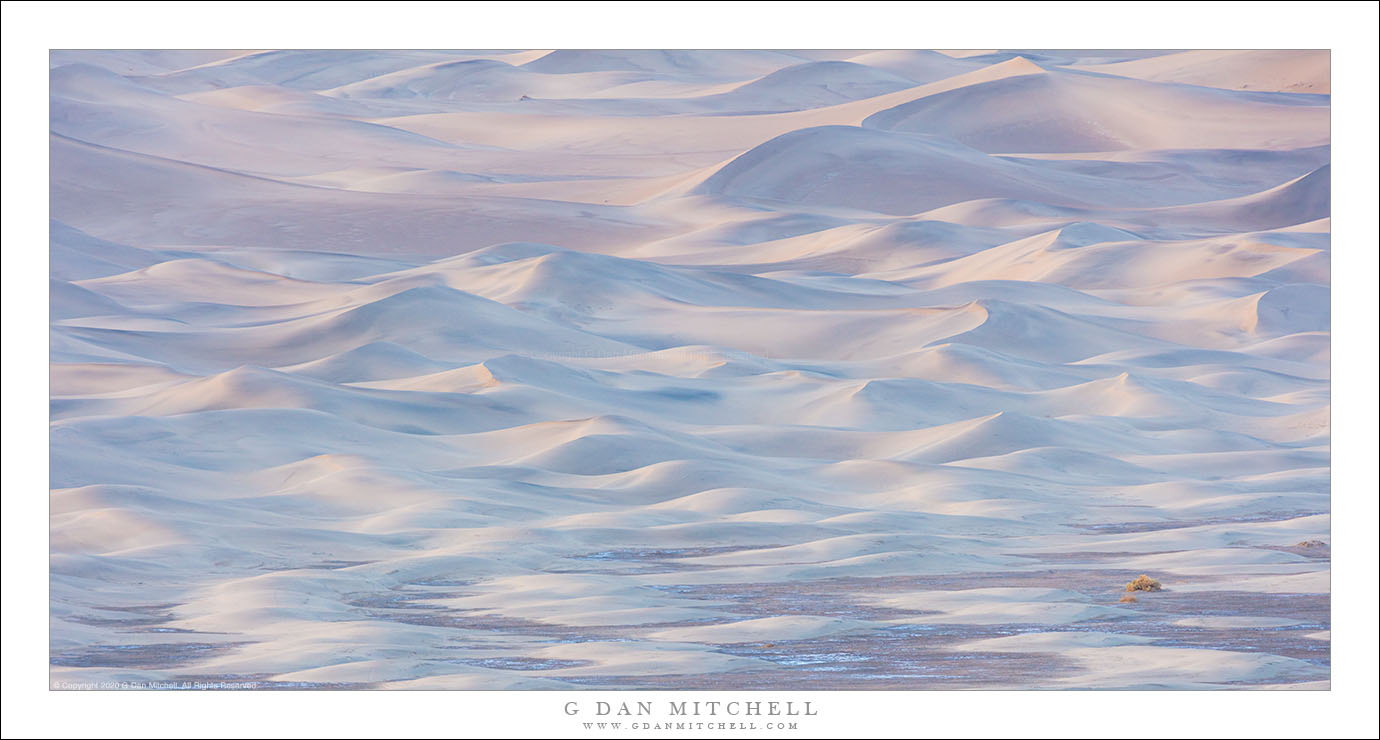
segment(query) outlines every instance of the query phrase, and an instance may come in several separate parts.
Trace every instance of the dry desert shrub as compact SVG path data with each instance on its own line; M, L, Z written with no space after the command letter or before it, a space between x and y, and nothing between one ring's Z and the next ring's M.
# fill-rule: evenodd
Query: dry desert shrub
M1136 596L1129 594L1124 595L1119 599L1119 603L1138 603L1138 599Z
M1151 578L1143 574L1127 584L1125 590L1129 592L1139 591L1152 592L1163 590L1160 582Z

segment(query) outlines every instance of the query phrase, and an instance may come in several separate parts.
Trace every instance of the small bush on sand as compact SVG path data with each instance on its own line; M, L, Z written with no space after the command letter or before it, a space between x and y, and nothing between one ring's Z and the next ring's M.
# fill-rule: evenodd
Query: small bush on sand
M1143 574L1136 579L1128 583L1125 590L1128 592L1140 591L1151 592L1160 591L1162 587L1160 582L1149 577Z
M1130 594L1126 594L1119 599L1119 603L1138 603L1138 598L1135 596Z

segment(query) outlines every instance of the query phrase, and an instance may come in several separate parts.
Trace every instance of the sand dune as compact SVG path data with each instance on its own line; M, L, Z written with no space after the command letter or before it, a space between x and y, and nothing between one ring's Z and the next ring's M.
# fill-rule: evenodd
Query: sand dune
M1103 152L1127 149L1213 148L1268 149L1297 148L1324 142L1327 109L1287 96L1234 96L1194 87L1144 83L1119 77L1081 73L1059 68L1050 70L1019 58L1003 63L1015 74L928 96L871 115L861 125L893 131L935 133L988 152Z
M1330 90L1330 54L1325 50L1306 51L1294 50L1192 50L1135 60L1086 65L1081 68L1122 76L1159 82L1174 82L1230 89L1329 94Z
M260 686L492 689L645 688L1316 688L1329 677L1330 182L1328 53L1318 51L502 51L53 51L50 61L51 675L61 681L208 679ZM1147 572L1165 588L1122 603L1126 582Z

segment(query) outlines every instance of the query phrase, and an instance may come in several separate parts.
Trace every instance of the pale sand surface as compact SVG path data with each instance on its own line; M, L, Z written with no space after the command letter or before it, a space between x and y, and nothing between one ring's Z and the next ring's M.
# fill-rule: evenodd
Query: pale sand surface
M1327 688L1330 662L1329 72L1327 52L1173 51L512 51L51 53L51 672L54 683L215 681L248 688ZM1125 583L1146 572L1166 589L1122 604Z

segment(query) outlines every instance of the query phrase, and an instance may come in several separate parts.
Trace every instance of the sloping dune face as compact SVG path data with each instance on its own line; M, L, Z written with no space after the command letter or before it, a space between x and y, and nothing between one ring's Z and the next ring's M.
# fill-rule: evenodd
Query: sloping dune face
M563 51L408 51L53 52L51 58L51 663L55 686L213 681L252 687L545 688L1186 688L1325 685L1329 675L1329 90L1326 52ZM1125 601L1126 584L1144 572L1163 586Z

